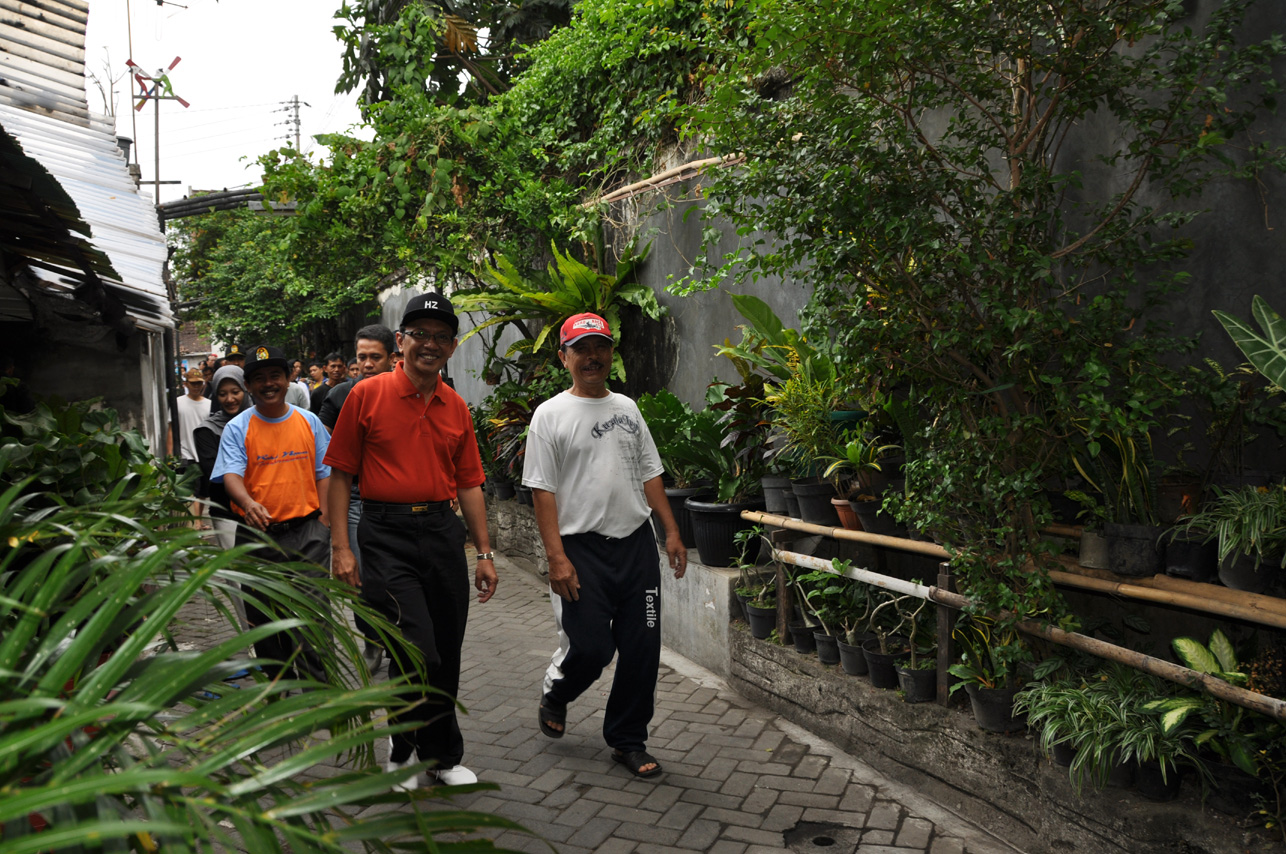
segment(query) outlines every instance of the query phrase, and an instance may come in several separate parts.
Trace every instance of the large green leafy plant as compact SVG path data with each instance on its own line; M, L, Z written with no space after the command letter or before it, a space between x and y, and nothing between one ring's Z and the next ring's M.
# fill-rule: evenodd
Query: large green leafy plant
M325 581L322 599L299 593L297 566L253 561L242 547L222 552L185 524L190 496L147 452L139 435L121 430L112 413L75 404L42 406L29 416L0 415L4 428L0 448L0 643L0 821L4 854L55 850L192 851L235 849L307 852L382 851L427 844L441 851L493 850L488 841L472 836L480 827L512 828L507 820L421 803L443 793L427 791L412 798L390 791L400 776L381 773L374 759L374 744L387 734L384 714L404 708L405 681L375 684L345 662L362 660L344 613L350 607L381 629L390 646L403 642L344 585ZM242 651L261 636L288 628L304 633L322 655L328 682L267 680ZM204 599L230 628L229 639L197 651L179 647L175 634L186 608ZM235 583L254 583L254 599L276 621L239 634L229 599ZM298 776L318 765L340 765L348 770L310 780ZM410 808L357 814L377 804Z
M1272 104L1278 85L1272 61L1284 48L1278 35L1243 44L1236 39L1247 2L1220 3L1206 19L1191 20L1181 2L1098 2L907 4L890 0L850 0L820 6L796 0L757 3L747 45L733 45L708 81L708 100L693 110L693 130L715 154L744 153L745 168L721 172L705 185L709 215L731 219L745 235L772 234L728 255L705 258L716 274L676 285L681 290L773 273L814 287L804 330L833 335L835 351L886 399L911 400L921 423L902 437L916 452L907 464L908 498L902 510L943 537L965 589L990 609L1030 615L1058 605L1046 573L1039 531L1049 515L1039 493L1048 475L1068 473L1074 424L1090 436L1143 436L1156 426L1178 387L1161 356L1185 347L1150 319L1150 308L1186 283L1178 264L1192 244L1178 229L1198 216L1188 200L1213 176L1243 177L1278 162L1280 151L1251 137L1236 158L1226 152Z

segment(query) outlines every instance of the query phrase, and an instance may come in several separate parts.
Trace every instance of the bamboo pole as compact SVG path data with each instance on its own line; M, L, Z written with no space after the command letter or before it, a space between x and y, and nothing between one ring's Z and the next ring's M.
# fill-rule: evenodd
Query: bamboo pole
M1275 597L1234 590L1219 586L1156 574L1150 581L1153 588L1200 596L1233 604L1241 604L1246 607L1276 614L1286 615L1286 601Z
M941 559L948 559L949 555L945 549L934 543L874 534L842 528L819 525L761 511L743 511L741 517L745 520L809 534L827 536L835 539L876 545L924 555Z
M1068 632L1046 624L1026 620L1018 623L1017 628L1024 633L1132 667L1190 688L1200 688L1215 697L1286 722L1286 702L1238 687L1216 677L1077 633ZM929 600L959 610L972 604L968 598L960 594L887 576L864 569L850 567L842 573L836 572L830 561L793 552L774 550L774 559L808 569L828 571L899 593Z
M1229 602L1207 596L1201 596L1127 583L1090 578L1055 570L1049 573L1050 579L1056 583L1081 589L1117 595L1132 599L1188 608L1210 614L1253 622L1278 628L1286 628L1286 614L1267 610L1250 605ZM1233 594L1240 591L1227 591Z
M1060 570L1052 570L1048 573L1054 583L1062 586L1188 609L1203 613L1286 629L1286 602L1270 597L1208 585L1169 579L1157 581L1163 577L1125 582L1098 578ZM743 511L742 519L810 534L827 536L837 540L864 543L949 560L948 552L937 544L819 525L760 511Z

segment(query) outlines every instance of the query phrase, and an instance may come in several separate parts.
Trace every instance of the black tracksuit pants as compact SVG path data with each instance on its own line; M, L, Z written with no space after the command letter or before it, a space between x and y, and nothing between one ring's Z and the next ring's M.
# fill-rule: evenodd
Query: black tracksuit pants
M407 700L426 700L400 717L398 722L419 721L420 727L393 736L392 760L405 761L414 752L420 761L436 760L440 769L460 764L465 751L454 704L459 689L462 648L470 601L471 579L464 550L466 531L458 517L448 510L417 514L391 513L364 507L357 530L362 558L362 597L381 611L423 655L428 685L446 694L408 695ZM395 649L390 649L389 679L416 672L413 664Z
M577 602L552 595L555 616L566 639L566 655L551 666L552 681L548 681L547 701L565 707L590 687L616 654L620 654L606 709L603 733L607 745L625 752L645 749L649 723L653 715L661 645L660 622L660 565L652 527L647 521L631 535L617 540L589 532L561 537L565 553L576 570L580 588Z

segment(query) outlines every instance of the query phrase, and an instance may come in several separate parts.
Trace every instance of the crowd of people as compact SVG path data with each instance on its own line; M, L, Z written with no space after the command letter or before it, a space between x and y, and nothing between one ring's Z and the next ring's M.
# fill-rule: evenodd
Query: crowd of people
M199 507L206 507L222 547L245 544L264 562L302 561L308 568L293 576L304 595L322 596L323 586L312 582L329 574L359 590L362 600L383 615L420 654L428 685L442 693L410 694L391 741L386 770L399 775L398 789L416 788L422 776L448 786L475 782L478 777L463 764L465 749L453 699L459 692L463 642L473 586L479 604L492 599L499 582L487 527L483 469L470 409L441 374L458 346L459 320L448 297L432 292L410 299L396 331L375 323L356 332L352 360L337 352L305 365L273 346L231 347L223 359L212 358L183 376L186 393L176 406L182 463L200 467ZM558 641L537 706L537 728L552 739L565 735L567 706L590 686L617 653L620 657L602 729L614 759L640 778L658 775L662 766L645 750L660 657L660 569L651 520L654 511L665 530L665 553L676 578L682 578L688 559L661 483L662 464L634 401L607 388L614 353L612 333L604 318L587 313L570 318L560 329L560 359L570 375L571 388L535 409L523 482L533 489L536 520L550 563L549 581ZM299 632L282 632L255 643L255 653L267 677L327 679L320 657ZM367 669L375 674L386 654L373 628L358 620ZM249 595L237 603L243 626L261 626L270 620ZM390 679L412 674L416 666L393 646L387 652ZM469 539L477 552L471 574L465 546Z

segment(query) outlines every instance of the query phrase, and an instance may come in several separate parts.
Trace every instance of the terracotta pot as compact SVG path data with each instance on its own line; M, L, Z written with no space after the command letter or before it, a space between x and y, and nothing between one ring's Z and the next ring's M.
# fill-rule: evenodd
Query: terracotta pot
M862 530L862 527L848 500L842 498L836 497L831 499L831 503L835 509L841 524L846 530Z

